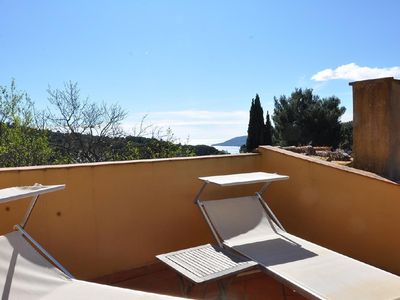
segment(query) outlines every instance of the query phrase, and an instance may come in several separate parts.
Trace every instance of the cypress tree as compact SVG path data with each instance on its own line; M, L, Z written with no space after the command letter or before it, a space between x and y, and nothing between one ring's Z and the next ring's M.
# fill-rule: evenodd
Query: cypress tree
M273 128L270 119L269 112L267 111L265 127L265 134L264 139L265 145L272 145Z
M248 135L246 143L246 148L248 152L252 151L260 145L265 144L265 129L263 111L258 94L257 93L254 99L253 97L251 105L248 129Z

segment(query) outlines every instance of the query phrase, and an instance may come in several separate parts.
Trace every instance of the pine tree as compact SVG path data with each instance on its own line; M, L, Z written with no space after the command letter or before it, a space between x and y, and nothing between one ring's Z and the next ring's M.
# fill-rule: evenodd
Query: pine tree
M265 129L263 111L258 94L256 94L255 98L252 99L248 129L248 135L246 143L246 147L248 152L252 151L260 145L265 144Z
M278 98L274 97L275 104L273 118L276 136L279 144L283 146L299 145L328 146L335 148L339 145L340 140L341 128L340 118L344 113L346 109L340 106L340 99L334 96L327 98L323 98L314 94L312 89L296 89L289 97L281 96Z
M264 144L267 145L272 145L273 127L272 127L270 119L269 112L267 111L265 127L264 128L265 131L264 136Z

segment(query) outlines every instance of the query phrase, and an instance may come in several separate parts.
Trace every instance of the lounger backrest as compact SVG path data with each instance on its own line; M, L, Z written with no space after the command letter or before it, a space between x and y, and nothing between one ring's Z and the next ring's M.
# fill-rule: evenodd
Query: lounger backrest
M126 289L77 280L69 278L50 263L27 242L20 232L16 231L0 237L0 292L3 299L28 299L32 300L57 299L63 300L76 299L87 299L106 300L110 299L127 300L131 300L138 299L142 300L171 299L179 299L173 297Z
M52 265L31 246L24 238L20 232L15 231L0 237L0 287L3 287L2 295L4 300L10 298L30 299L44 297L50 291L71 281L68 277Z
M265 210L256 196L249 196L247 197L231 198L219 200L210 200L202 202L205 210L219 236L220 236L225 244L232 246L246 242L254 242L264 237L269 234L273 234L278 230L276 225L268 218Z

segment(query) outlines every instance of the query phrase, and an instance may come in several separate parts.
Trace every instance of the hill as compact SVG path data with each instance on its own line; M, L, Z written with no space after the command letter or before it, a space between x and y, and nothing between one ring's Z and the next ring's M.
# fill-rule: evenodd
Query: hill
M226 154L226 152L207 145L189 145L177 143L151 138L130 136L120 137L102 137L78 134L76 135L58 132L47 131L49 145L54 151L54 160L58 160L62 159L61 163L72 163L76 162L80 163L100 161L128 160L139 159L148 159L174 157L211 155Z
M246 142L247 136L238 136L240 137L235 137L224 142L216 144L211 145L213 146L239 146L239 147L245 144L246 144Z

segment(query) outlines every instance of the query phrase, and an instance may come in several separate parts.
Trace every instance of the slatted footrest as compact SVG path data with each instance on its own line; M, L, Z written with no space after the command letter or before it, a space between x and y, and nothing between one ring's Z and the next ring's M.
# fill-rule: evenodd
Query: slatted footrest
M156 256L160 260L179 273L190 280L195 283L202 283L214 280L218 280L224 277L231 276L250 269L256 266L257 263L244 257L215 245L207 244L200 246L177 251Z

